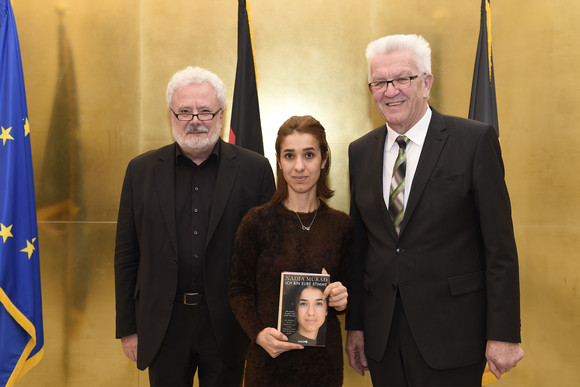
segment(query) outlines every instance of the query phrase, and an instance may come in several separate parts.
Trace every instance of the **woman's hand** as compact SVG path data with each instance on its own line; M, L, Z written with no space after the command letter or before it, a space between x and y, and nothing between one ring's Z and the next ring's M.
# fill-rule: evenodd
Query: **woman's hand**
M323 294L325 299L328 299L328 305L338 311L343 311L346 309L348 301L348 294L347 289L341 282L337 281L329 284L326 288ZM322 274L328 274L326 270L322 269Z
M262 330L257 336L255 342L259 345L273 358L275 358L286 351L305 348L302 345L288 342L288 338L281 332L274 328L269 327Z

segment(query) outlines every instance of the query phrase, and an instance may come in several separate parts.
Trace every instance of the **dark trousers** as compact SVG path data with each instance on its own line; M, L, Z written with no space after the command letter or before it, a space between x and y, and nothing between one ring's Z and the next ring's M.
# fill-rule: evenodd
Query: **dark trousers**
M244 366L243 362L238 366L232 368L225 365L219 354L206 303L194 306L176 302L173 311L169 326L162 344L161 348L149 367L149 378L151 387L192 387L194 376L197 370L200 386L241 386Z
M397 296L392 324L385 353L383 359L378 362L368 359L372 382L374 387L383 386L395 387L406 386L420 387L427 386L476 386L480 387L485 366L485 361L466 367L442 370L433 369L426 363L421 354L412 335L401 300Z

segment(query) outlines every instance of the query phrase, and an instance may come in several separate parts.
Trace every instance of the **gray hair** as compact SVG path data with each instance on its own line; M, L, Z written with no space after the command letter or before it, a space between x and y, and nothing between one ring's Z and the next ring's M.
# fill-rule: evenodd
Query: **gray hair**
M422 36L413 34L407 35L391 35L380 38L369 43L366 49L366 57L369 68L369 81L371 81L370 76L370 66L371 62L375 56L387 54L402 51L411 51L414 55L415 63L420 73L431 74L431 49L429 44Z
M225 106L225 100L226 88L224 83L217 75L210 71L199 67L188 66L188 67L175 73L170 80L167 86L166 95L168 106L170 107L171 101L174 94L179 88L193 84L198 84L207 83L214 89L222 110Z

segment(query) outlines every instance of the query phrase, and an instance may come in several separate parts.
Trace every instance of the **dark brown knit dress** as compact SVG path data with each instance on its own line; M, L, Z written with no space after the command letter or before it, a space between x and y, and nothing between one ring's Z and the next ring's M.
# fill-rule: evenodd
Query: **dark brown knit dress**
M353 229L350 217L345 213L331 209L322 201L310 230L303 230L295 213L286 209L282 204L268 204L250 210L241 222L235 242L230 293L230 301L234 313L241 326L252 340L266 327L276 327L281 271L291 271L320 273L324 267L331 276L331 282L339 281L347 285L349 264L351 258ZM327 330L326 347L306 347L302 350L292 350L273 358L257 344L252 343L248 355L245 376L245 386L341 386L343 379L343 352L340 326L335 308L329 308ZM306 227L312 222L315 212L298 214Z

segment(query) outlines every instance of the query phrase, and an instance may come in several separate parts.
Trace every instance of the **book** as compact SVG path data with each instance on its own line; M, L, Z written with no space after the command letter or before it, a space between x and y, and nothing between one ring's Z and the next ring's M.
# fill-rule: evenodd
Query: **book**
M322 297L326 287L330 282L330 275L317 273L289 272L282 272L281 277L278 322L277 329L287 336L289 341L306 346L318 346L322 347L326 345L326 330L328 303Z

